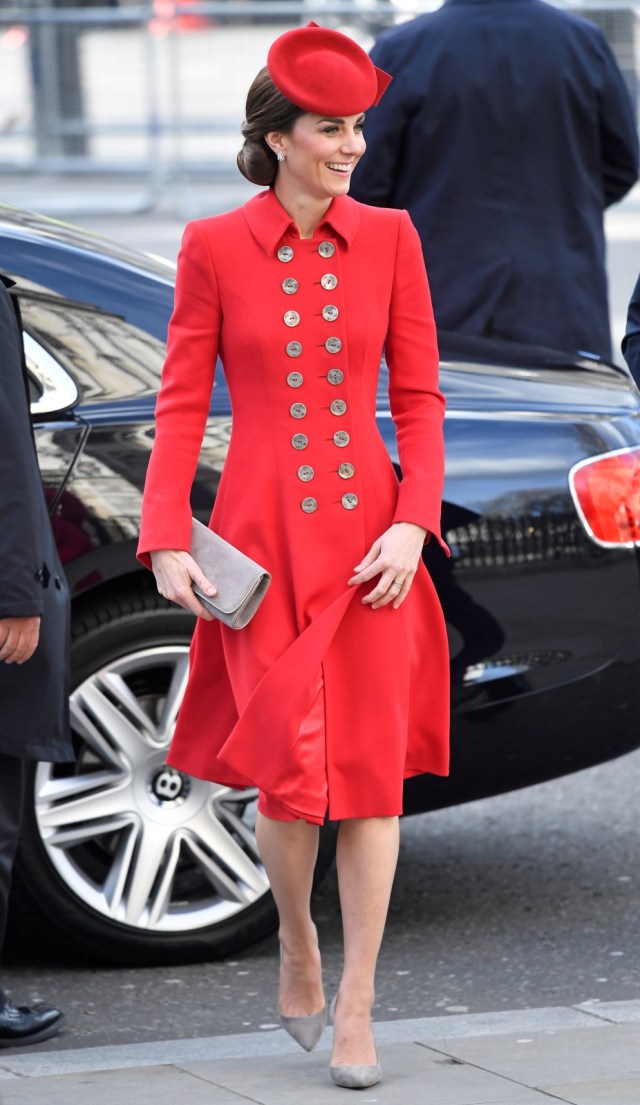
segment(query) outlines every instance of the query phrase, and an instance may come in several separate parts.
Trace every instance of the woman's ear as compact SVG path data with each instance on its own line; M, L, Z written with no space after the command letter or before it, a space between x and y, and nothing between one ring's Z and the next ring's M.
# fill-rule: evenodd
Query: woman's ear
M281 132L268 132L264 137L267 144L277 157L278 151L284 152L282 141L284 136Z

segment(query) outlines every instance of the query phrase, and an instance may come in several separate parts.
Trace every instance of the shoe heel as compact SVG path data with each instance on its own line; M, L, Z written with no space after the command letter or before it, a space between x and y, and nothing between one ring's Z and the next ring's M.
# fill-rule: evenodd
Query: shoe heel
M352 1065L330 1066L330 1074L335 1085L342 1088L361 1089L371 1087L379 1083L382 1077L381 1067L379 1061L371 1065ZM338 995L337 992L330 1004L328 1016L328 1023L333 1026ZM378 1057L376 1047L376 1059Z
M321 1009L313 1014L305 1016L287 1016L278 1009L279 1020L282 1027L300 1047L309 1052L315 1048L321 1037L327 1024L327 1005L326 998ZM282 963L282 947L280 953L280 960Z

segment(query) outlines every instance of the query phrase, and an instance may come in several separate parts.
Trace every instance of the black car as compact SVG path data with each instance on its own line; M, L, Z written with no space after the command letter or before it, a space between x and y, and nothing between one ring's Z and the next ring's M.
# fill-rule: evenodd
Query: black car
M42 917L51 932L104 962L168 962L229 953L261 937L275 926L274 908L253 833L256 793L203 783L165 766L164 760L186 679L192 616L158 597L152 577L134 559L142 490L153 433L153 414L173 293L173 267L47 220L0 207L0 268L17 281L23 315L37 442L46 495L73 599L72 714L78 761L67 765L34 764L16 877L18 905ZM442 335L442 385L447 397L444 532L454 554L449 561L432 541L424 553L446 613L451 638L452 771L449 779L421 776L406 783L405 808L409 815L539 782L623 754L640 744L640 659L637 543L640 539L640 405L627 371L588 357ZM193 494L194 511L207 521L227 447L231 421L228 395L221 377L216 388ZM383 367L379 395L379 428L397 463ZM332 858L331 831L324 837L319 876Z

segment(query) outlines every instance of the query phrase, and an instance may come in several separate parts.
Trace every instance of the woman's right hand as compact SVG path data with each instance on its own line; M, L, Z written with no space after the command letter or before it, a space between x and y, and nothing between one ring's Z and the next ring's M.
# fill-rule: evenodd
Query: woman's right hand
M205 620L213 620L214 616L204 607L192 590L192 582L199 586L204 593L213 597L217 594L217 588L203 573L189 553L181 550L162 550L149 552L159 594Z

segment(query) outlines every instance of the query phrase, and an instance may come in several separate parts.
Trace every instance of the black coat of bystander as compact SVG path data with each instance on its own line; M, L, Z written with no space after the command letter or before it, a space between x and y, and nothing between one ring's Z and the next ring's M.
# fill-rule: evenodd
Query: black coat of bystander
M372 60L395 78L379 105L366 114L367 151L354 176L351 194L363 203L407 208L420 235L431 287L436 323L440 329L552 346L565 352L586 351L608 358L611 354L605 266L604 209L624 196L637 180L638 142L630 96L604 35L595 24L538 0L446 0L442 8L381 35L371 53Z
M0 663L0 754L28 759L64 762L74 758L69 735L67 686L66 682L69 623L69 596L65 577L56 550L42 486L30 422L27 375L21 343L18 304L7 290L13 282L0 276L0 618L41 616L40 641L32 657L22 665Z

